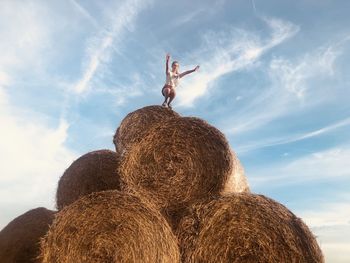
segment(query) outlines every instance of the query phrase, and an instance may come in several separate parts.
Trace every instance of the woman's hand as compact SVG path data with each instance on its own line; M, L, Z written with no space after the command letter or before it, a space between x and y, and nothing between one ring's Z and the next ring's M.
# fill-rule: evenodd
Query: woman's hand
M170 54L168 52L166 55L166 61L168 62L170 58Z
M197 65L194 70L195 71L197 71L200 67L201 66Z

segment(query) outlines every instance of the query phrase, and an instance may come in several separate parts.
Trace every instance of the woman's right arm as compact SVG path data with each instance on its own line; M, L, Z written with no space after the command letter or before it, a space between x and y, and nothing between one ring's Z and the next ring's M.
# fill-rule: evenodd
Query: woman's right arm
M169 70L169 66L168 65L170 57L170 56L168 53L166 56L166 74L168 74Z

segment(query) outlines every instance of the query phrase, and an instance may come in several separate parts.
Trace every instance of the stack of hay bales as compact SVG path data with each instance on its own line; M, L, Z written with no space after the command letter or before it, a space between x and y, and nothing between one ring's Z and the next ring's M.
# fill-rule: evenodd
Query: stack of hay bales
M251 193L241 163L221 132L203 120L192 117L182 117L170 109L159 106L149 106L130 113L123 119L113 138L116 151L102 150L89 153L79 158L67 169L59 180L56 197L58 211L52 224L41 242L40 262L197 262L323 262L323 257L314 237L306 225L286 208L271 199Z

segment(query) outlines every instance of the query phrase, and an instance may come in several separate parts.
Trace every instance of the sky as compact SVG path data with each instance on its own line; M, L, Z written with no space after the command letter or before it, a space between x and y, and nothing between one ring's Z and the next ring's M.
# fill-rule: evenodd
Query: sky
M71 0L55 1L33 0L0 0L0 230L16 217L33 208L43 206L53 210L58 179L74 160L87 152L103 149L115 150L112 141L113 134L126 114L147 105L160 105L163 101L161 90L165 80L165 55L170 52L171 60L179 61L181 71L189 70L200 64L200 70L181 79L173 105L174 110L184 116L194 116L202 118L223 132L244 166L252 192L266 195L287 206L293 213L302 218L315 234L328 263L350 262L350 76L350 0L300 0L290 1L268 0L200 0L187 1L133 0Z

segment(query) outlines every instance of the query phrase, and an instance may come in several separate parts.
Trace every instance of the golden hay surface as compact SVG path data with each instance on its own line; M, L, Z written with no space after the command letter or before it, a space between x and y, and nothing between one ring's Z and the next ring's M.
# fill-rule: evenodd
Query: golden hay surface
M323 256L315 238L306 225L290 211L285 207L273 200L263 196L246 193L238 193L205 202L191 206L190 213L181 220L177 233L179 240L182 256L182 262L186 263L203 262L212 263L220 262L224 263L239 262L293 263L313 263L324 262Z
M201 119L192 117L181 117L167 120L162 123L152 127L148 134L139 143L130 149L123 157L121 161L119 174L122 182L122 186L126 185L142 189L149 192L154 202L158 205L160 209L164 208L172 210L180 208L191 202L205 197L218 195L223 189L229 176L232 172L232 158L227 140L221 132Z
M120 160L119 155L115 152L108 150L100 150L96 151L90 152L82 156L73 162L67 170L63 174L59 181L56 196L56 205L59 211L65 206L70 204L79 198L90 193L108 190L120 190L120 179L117 170Z
M41 207L39 208L33 209L18 217L13 220L4 228L0 232L0 263L26 263L31 262L36 263L40 261L37 259L40 249L40 238L44 236L48 230L50 225L53 221L55 212Z
M42 241L42 253L43 263L59 262L64 263L109 263L116 262L155 263L175 263L180 261L179 249L176 238L171 231L169 226L159 212L148 200L133 193L114 191L104 191L85 196L60 211L48 233Z
M237 156L235 152L231 149L232 158L233 164L232 163L233 168L232 172L227 181L224 188L223 194L237 193L244 192L250 192L250 188L245 173L243 166Z
M114 136L113 141L116 147L116 151L122 155L126 151L134 144L139 142L147 133L152 126L170 118L179 117L179 114L165 107L154 105L142 108L130 113L123 119Z

